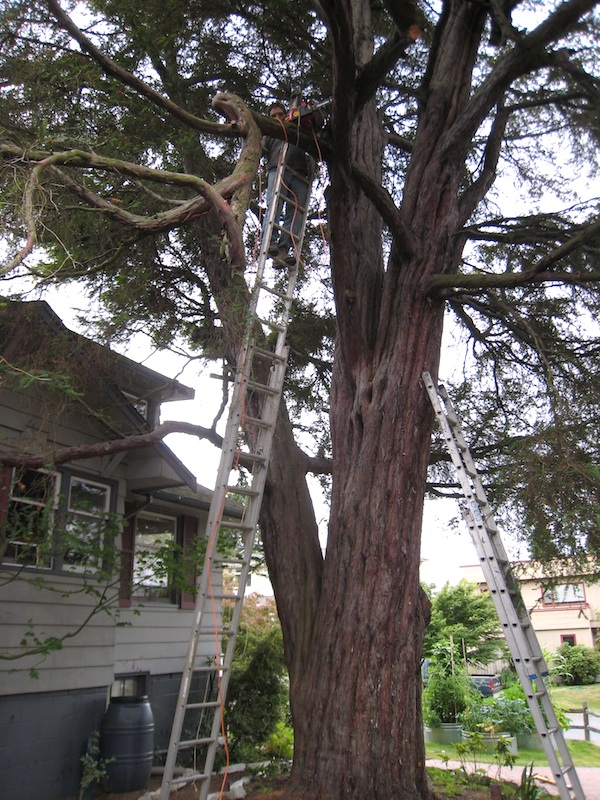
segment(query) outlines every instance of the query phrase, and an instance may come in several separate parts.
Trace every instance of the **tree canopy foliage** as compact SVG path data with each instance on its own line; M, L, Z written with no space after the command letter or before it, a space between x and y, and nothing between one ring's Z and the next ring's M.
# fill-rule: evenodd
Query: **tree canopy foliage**
M392 796L426 796L420 742L399 744L403 728L420 729L418 657L429 606L418 585L421 512L428 464L431 492L455 494L455 483L439 440L429 452L432 415L420 381L423 368L446 378L493 502L536 558L587 557L600 552L598 451L600 223L598 219L598 3L586 0L505 3L500 0L383 0L222 3L196 0L150 1L26 2L7 0L0 17L2 219L8 253L2 273L8 293L15 277L28 276L42 286L75 282L99 301L99 325L111 341L143 328L160 346L185 346L194 359L222 358L234 367L259 226L257 198L261 134L291 137L323 163L314 214L323 224L311 226L290 333L293 360L260 522L282 622L296 736L295 775L309 796ZM331 98L326 127L317 134L278 125L263 114L269 99L288 99L297 90L319 99ZM331 474L331 513L325 558L303 478L310 470ZM346 780L334 789L319 747L325 740L345 754ZM395 766L376 788L368 783L368 760L384 758L387 746ZM364 731L376 717L379 736L357 753L353 745L358 713ZM304 711L313 704L322 709L321 727ZM450 345L440 357L444 312ZM327 692L343 676L344 692ZM398 757L398 747L412 748L412 757Z
M202 358L227 355L227 344L210 280L199 263L195 229L199 217L191 209L204 181L217 186L233 171L239 151L236 128L224 123L210 105L218 91L237 93L249 106L264 133L274 131L258 115L273 96L286 101L297 89L323 100L332 94L332 42L325 15L301 3L290 26L282 11L284 3L235 4L225 11L211 3L171 2L167 20L162 4L98 2L76 8L82 22L77 45L58 3L9 3L2 17L3 228L18 262L25 232L39 245L36 262L21 262L18 274L30 273L43 284L82 281L101 304L99 324L112 341L144 328L162 347L183 339ZM592 3L559 4L543 23L553 4L520 3L503 35L519 45L508 52L482 47L471 87L471 139L464 139L464 170L460 185L462 222L453 244L457 265L429 279L429 290L445 295L453 333L465 346L470 380L455 388L476 453L490 474L492 494L540 559L585 550L597 537L598 483L594 420L597 416L597 252L599 231L597 191L598 103L596 25ZM380 197L384 217L383 246L387 251L399 232L391 209L400 201L439 39L451 5L399 3L402 29L394 29L395 14L375 5L370 11L370 31L379 49L357 82L358 102L374 93L386 141ZM297 298L291 340L293 350L288 397L295 411L326 407L335 326L323 237L317 230L306 258L305 282L312 281L311 296ZM313 418L314 452L329 453L326 421ZM256 243L255 207L247 185L242 205L252 205L244 236L249 247ZM333 122L322 133L318 153L327 160L332 142ZM561 42L560 19L569 20L569 47ZM411 43L408 23L422 25L422 37ZM223 246L222 235L203 223L216 248ZM442 464L433 479L448 479Z

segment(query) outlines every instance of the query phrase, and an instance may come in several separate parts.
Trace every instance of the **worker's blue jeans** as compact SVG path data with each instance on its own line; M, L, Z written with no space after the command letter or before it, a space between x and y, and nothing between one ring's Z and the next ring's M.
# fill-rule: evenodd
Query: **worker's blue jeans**
M275 231L272 244L282 250L289 251L292 246L292 235L296 241L300 233L301 226L308 195L308 180L300 178L286 170L283 176L283 184L275 219L275 224L279 224L284 229L279 232ZM267 195L266 199L267 207L263 222L263 236L266 229L271 201L273 197L277 173L277 169L268 171Z

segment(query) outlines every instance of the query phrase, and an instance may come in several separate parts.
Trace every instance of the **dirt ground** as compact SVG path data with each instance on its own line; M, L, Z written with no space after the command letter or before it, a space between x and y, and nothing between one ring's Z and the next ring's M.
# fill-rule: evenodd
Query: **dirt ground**
M252 782L245 785L247 800L278 800L282 795L288 775L280 775L273 777L253 777ZM490 800L491 793L489 784L479 786L460 786L460 800ZM198 800L200 788L193 785L188 785L171 794L172 800ZM116 794L100 794L97 800L138 800L145 795L144 790L135 792ZM444 786L432 784L432 788L439 800L457 800L456 793L447 794ZM221 790L223 782L222 776L215 776L211 782L210 793L217 793ZM145 792L149 792L159 789L161 784L161 778L152 776ZM225 780L225 791L229 789L230 783L240 780L244 773L234 773ZM516 790L516 784L511 789ZM508 796L503 791L503 797Z

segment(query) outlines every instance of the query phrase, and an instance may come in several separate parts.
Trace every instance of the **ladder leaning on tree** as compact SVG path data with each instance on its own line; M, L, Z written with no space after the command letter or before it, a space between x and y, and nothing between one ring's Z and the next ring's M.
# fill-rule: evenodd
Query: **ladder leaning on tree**
M544 680L548 673L547 666L504 547L482 484L463 434L457 415L443 386L436 387L429 373L423 371L422 378L462 488L465 499L463 510L480 562L487 585L495 605L510 652L557 787L562 800L586 800Z
M279 200L285 196L284 165L288 145L284 143L259 251L255 280L251 295L242 350L235 374L232 397L217 476L206 527L206 553L195 606L192 625L171 732L159 800L168 800L171 789L193 781L200 785L199 800L207 798L217 748L223 740L223 712L242 607L248 576L284 379L288 352L286 337L305 229L311 178L305 178L308 185L306 206L294 208L302 223L294 241L294 261L268 281L268 248L274 231L285 231L278 219ZM242 539L241 553L232 558L224 554L219 541L234 530ZM210 638L216 644L214 661L199 663L197 652L200 638ZM227 501L234 498L244 506L241 521L229 522L223 519ZM193 763L203 765L176 777L178 756L185 751L192 751ZM194 681L213 687L213 691L196 702L190 702ZM234 585L216 590L219 571L235 571ZM242 486L235 476L240 465L250 474L249 485ZM225 623L221 606L223 602L231 607L231 619ZM262 339L259 347L256 340L257 330ZM254 416L245 413L252 407Z

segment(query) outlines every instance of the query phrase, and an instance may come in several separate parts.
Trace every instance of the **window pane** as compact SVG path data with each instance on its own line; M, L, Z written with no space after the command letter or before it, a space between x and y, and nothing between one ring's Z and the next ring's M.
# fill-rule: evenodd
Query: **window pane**
M137 518L132 595L147 602L175 602L175 592L173 586L173 572L176 555L175 549L176 537L176 519L155 515L144 515Z
M78 479L73 479L71 483L69 497L69 510L76 510L96 516L100 516L108 510L108 506L109 490L107 486L92 483Z
M3 558L4 562L48 568L52 565L52 541L51 536L58 493L58 475L44 471L26 469L15 470L7 512L7 545Z
M543 602L546 605L554 605L585 602L585 597L583 584L560 584L544 591Z
M82 571L86 569L99 569L102 565L104 544L103 539L105 516L109 508L110 490L108 486L73 477L69 490L68 514L63 535L63 563L66 569L74 571Z
M580 584L564 584L556 587L555 590L555 600L556 604L567 603L583 602L584 598L583 586Z

